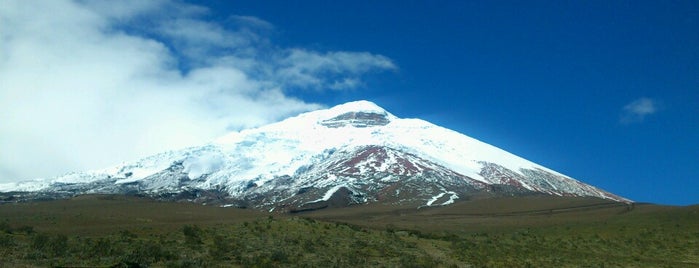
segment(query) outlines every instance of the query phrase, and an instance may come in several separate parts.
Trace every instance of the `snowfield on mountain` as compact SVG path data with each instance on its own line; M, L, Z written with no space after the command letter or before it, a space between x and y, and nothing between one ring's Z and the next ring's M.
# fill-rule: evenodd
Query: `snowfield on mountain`
M48 180L38 180L0 185L0 192L15 192L19 196L68 196L93 193L116 194L142 194L165 199L184 200L211 204L281 211L302 211L374 202L407 205L418 207L447 205L476 196L520 195L537 194L564 196L590 196L622 202L632 201L586 184L485 143L462 134L419 119L400 119L373 103L366 101L356 101L321 110L301 114L273 124L231 133L203 146L162 153L136 161L101 170L73 173Z

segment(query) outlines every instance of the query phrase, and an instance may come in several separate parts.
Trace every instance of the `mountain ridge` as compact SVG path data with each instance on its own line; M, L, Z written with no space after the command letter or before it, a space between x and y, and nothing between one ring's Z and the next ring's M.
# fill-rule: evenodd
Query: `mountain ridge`
M418 206L446 205L479 193L487 193L495 195L536 194L567 196L592 196L619 202L632 202L627 199L586 184L486 143L420 119L401 119L370 101L355 101L320 110L308 112L271 124L228 134L202 146L167 152L101 170L74 173L48 180L0 185L0 192L59 192L67 195L85 193L137 193L205 203L273 210L278 209L288 211L318 208L334 203L347 205L371 202L408 203Z

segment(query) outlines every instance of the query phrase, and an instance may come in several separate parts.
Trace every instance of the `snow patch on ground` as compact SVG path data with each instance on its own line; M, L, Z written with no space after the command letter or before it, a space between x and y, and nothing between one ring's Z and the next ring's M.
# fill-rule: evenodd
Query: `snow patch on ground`
M344 185L338 185L331 188L331 189L327 191L321 199L322 201L326 201L330 199L334 193L338 191L340 188L345 187L347 187Z
M387 183L394 182L398 182L400 179L400 177L396 176L389 175L379 180L382 182Z
M340 184L342 185L337 185L333 187L327 191L326 192L322 198L309 202L307 203L312 203L324 201L328 201L332 196L333 194L343 187L348 187L344 184Z
M455 192L449 191L447 192L443 192L437 195L432 197L426 204L426 206L432 206L434 203L435 202L441 198L446 194L450 194L450 196L449 200L446 201L441 204L438 204L442 206L454 203L455 200L459 198L459 197Z
M459 198L459 197L456 193L452 192L448 192L451 194L450 199L441 204L442 206L451 204L455 202L455 200Z
M434 196L429 200L428 201L426 204L428 206L430 206L436 201L440 198L445 195L445 193L441 193L438 195Z

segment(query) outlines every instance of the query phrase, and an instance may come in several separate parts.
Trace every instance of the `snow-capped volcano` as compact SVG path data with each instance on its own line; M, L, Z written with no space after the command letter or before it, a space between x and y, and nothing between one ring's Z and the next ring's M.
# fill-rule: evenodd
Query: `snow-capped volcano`
M370 202L383 202L421 206L447 205L458 200L485 194L544 194L566 196L591 196L623 202L631 201L578 181L490 145L456 132L419 119L400 119L369 101L356 101L321 110L305 113L270 125L228 134L204 146L163 153L137 161L102 170L69 174L49 181L35 181L0 185L0 191L27 192L44 196L52 193L67 195L90 193L140 193L164 198L183 199L219 204L269 209L300 210Z

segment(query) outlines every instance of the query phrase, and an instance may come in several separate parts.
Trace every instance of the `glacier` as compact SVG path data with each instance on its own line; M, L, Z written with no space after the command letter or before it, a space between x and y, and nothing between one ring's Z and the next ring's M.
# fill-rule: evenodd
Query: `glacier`
M0 184L0 192L38 192L67 191L74 194L93 193L143 192L153 195L175 195L185 192L195 193L187 197L193 200L202 196L211 199L211 195L227 200L242 200L240 206L266 208L299 206L315 202L328 202L341 186L345 186L352 202L375 202L386 200L396 203L413 201L430 206L437 200L432 192L448 193L453 197L442 205L446 205L475 191L495 191L526 192L565 196L591 196L623 202L631 201L581 182L486 143L449 129L441 127L420 119L402 119L369 101L354 101L330 108L305 113L265 126L229 133L205 145L167 152L100 170L73 173L52 179ZM384 194L383 190L391 188L392 194Z

